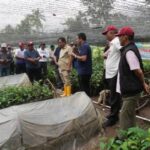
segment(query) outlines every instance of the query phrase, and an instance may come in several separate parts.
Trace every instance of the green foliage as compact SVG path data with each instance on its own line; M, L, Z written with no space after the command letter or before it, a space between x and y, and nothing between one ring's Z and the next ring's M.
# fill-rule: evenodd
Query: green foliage
M150 61L148 59L147 61L145 60L143 61L144 71L146 72L150 72Z
M32 85L34 86L22 87L8 87L4 89L0 89L0 107L1 109L4 108L14 105L15 105L31 102L42 100L50 98L54 97L53 96L53 95L48 86L46 85L41 85L40 83L36 82Z
M124 138L120 139L117 139L113 138L109 139L109 141L105 140L107 139L102 139L100 143L100 149L103 150L149 150L150 148L150 129L146 131L138 127L133 127L135 128L131 128L126 131L120 131L121 138L122 137Z
M71 73L71 81L73 93L79 90L78 76L77 72L74 68Z
M104 70L103 65L102 50L104 48L100 47L93 47L92 53L93 57L93 73L91 79L91 95L94 96L98 95L98 94L103 87L103 74Z
M56 82L55 71L56 70L55 66L51 65L48 65L48 72L47 77L55 86Z

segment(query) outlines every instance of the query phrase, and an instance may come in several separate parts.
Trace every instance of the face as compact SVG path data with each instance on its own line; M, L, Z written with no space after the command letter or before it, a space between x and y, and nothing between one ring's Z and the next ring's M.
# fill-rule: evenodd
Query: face
M34 48L34 46L32 45L28 45L28 49L31 50L35 49Z
M77 35L76 39L76 43L77 45L81 45L82 43L82 39L80 39Z
M42 44L41 47L41 49L45 49L46 45L45 47L45 44Z
M24 49L25 46L23 45L21 45L19 46L21 50Z
M125 46L128 39L127 36L123 35L118 37L120 38L119 39L121 46Z
M75 44L70 44L71 47L75 46L73 45Z
M11 51L13 49L10 47L9 46L8 51Z
M51 47L51 50L54 51L55 47Z
M7 51L6 47L2 47L1 49L4 53L5 52Z
M107 37L105 38L109 41L112 41L114 39L115 35L114 31L108 31L105 36Z
M61 41L60 39L58 42L58 45L60 48L64 48L66 44L66 43Z

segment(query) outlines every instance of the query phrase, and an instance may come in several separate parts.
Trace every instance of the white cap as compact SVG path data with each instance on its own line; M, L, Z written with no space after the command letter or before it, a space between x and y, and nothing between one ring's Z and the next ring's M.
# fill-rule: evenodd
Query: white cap
M7 44L6 43L2 43L1 46L2 47L6 48L7 46Z

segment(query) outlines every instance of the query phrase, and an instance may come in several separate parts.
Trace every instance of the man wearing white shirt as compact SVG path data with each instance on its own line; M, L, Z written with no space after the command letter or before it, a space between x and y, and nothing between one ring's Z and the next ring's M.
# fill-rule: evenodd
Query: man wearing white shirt
M16 63L16 74L25 73L26 72L26 68L24 55L25 49L25 44L21 42L19 44L19 49L17 49L15 53Z
M38 52L41 58L39 61L41 68L42 75L45 77L47 74L47 63L49 59L49 52L46 48L46 44L45 43L41 43L40 48L39 50L38 48Z
M121 48L119 39L116 35L118 31L118 30L115 26L109 25L102 34L106 36L106 38L109 42L109 48L106 53L107 54L106 65L106 70L105 77L107 81L108 85L109 88L111 92L110 99L109 104L110 102L111 110L109 117L108 115L107 118L108 119L104 124L105 128L106 127L114 125L119 119L119 112L121 105L121 98L120 94L116 92L116 88L117 78L118 69L120 58L120 50Z

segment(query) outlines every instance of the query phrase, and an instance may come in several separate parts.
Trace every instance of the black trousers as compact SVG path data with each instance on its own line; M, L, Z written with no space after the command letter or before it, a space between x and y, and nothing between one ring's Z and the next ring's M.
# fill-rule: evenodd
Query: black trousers
M15 64L13 60L10 65L10 75L14 75L15 71Z
M26 67L25 63L21 63L23 64L16 64L16 74L19 74L27 72L26 71Z
M40 62L41 72L42 76L45 77L46 77L48 71L47 68L47 62Z
M32 83L35 81L39 81L41 78L41 69L39 68L28 68L26 69L27 73L27 74L29 78Z
M108 86L110 91L111 91L109 103L111 108L111 111L109 117L110 120L118 120L119 118L119 111L121 107L121 96L120 94L116 92L117 77L117 74L116 76L110 79L107 79Z
M86 93L89 97L90 95L90 83L91 75L78 75L79 84L80 90L81 91L87 92Z

